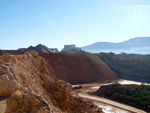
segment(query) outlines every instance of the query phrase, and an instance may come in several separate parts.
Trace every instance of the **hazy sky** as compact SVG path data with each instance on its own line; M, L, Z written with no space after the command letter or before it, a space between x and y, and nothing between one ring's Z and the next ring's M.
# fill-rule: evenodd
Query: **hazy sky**
M145 36L150 36L150 0L0 0L0 49L15 49L32 45L34 46L40 43L45 45L49 47L58 48L62 48L64 44L75 44L80 47L91 44L95 42L101 41L118 42L130 39L131 38Z

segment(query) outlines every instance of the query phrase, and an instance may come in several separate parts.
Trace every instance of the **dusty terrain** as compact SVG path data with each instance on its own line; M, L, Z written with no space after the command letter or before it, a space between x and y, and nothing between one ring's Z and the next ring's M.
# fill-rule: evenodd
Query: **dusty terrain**
M115 83L117 81L106 81L104 82L100 82L88 84L84 84L76 85L73 86L74 92L75 95L81 97L82 97L88 100L92 100L94 103L96 105L103 109L103 112L108 113L146 113L145 111L132 107L128 105L124 105L124 104L113 101L105 98L92 95L90 94L93 92L97 91L99 88L101 86ZM121 80L121 78L118 82L118 83L123 84L136 84L140 85L142 83L138 82L131 81L125 80Z
M55 71L56 76L60 79L68 82L72 84L85 83L89 83L97 81L107 80L111 80L118 79L117 75L107 66L107 64L98 57L95 55L89 53L75 54L63 54L57 53L59 54L44 54L40 56L44 57L47 61L52 67Z
M0 113L54 113L64 113L62 112L69 113L102 113L101 109L96 106L90 101L83 100L82 98L78 98L74 96L70 93L72 89L71 85L70 84L56 78L54 71L44 58L40 57L37 52L33 51L29 51L22 55L13 55L7 54L0 56L0 109Z

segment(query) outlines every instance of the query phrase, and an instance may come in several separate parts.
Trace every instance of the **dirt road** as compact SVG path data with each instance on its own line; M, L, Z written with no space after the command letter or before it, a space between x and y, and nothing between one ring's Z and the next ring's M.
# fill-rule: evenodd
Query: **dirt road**
M86 94L78 93L77 95L83 98L84 98L94 101L92 102L97 102L104 103L108 105L113 106L120 109L133 113L146 113L146 112L133 107L119 103L105 98L95 96L91 95L93 96Z
M137 109L138 108L130 107L132 106L122 104L118 102L114 101L104 98L92 95L88 95L91 94L93 92L97 91L100 87L101 86L112 84L114 83L114 81L110 82L105 82L85 84L74 85L73 87L77 87L78 88L73 91L75 91L74 94L78 94L77 95L88 100L90 100L94 102L94 104L102 108L105 113L146 113L145 111ZM138 82L130 81L121 79L117 81L119 82L117 83L124 84L135 84L139 85L142 83Z

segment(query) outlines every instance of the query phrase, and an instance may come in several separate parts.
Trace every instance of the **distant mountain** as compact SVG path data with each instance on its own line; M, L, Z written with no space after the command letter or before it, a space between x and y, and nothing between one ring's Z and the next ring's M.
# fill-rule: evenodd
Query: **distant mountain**
M27 48L21 48L17 50L0 50L0 55L7 54L7 53L12 54L24 54L25 52L33 50L39 53L39 54L48 53L56 53L59 51L55 48L56 49L46 47L45 45L40 44L36 46L35 47L31 46Z
M123 52L128 53L143 54L150 54L150 37L139 37L135 38L125 41L119 43L103 42L97 42L91 45L85 46L80 48L88 52L96 53L105 52L110 52L119 53Z

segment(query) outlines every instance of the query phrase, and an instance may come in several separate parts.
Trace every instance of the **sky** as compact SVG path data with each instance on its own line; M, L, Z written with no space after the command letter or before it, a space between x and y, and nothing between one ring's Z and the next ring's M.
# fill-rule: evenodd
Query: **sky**
M80 47L92 44L92 43L104 41L107 42L119 42L127 40L136 37L141 37L150 36L150 0L0 0L0 49L12 49L25 48L29 46L35 46L40 43L45 45L51 48L57 48L61 50L65 44L76 44L76 46Z

